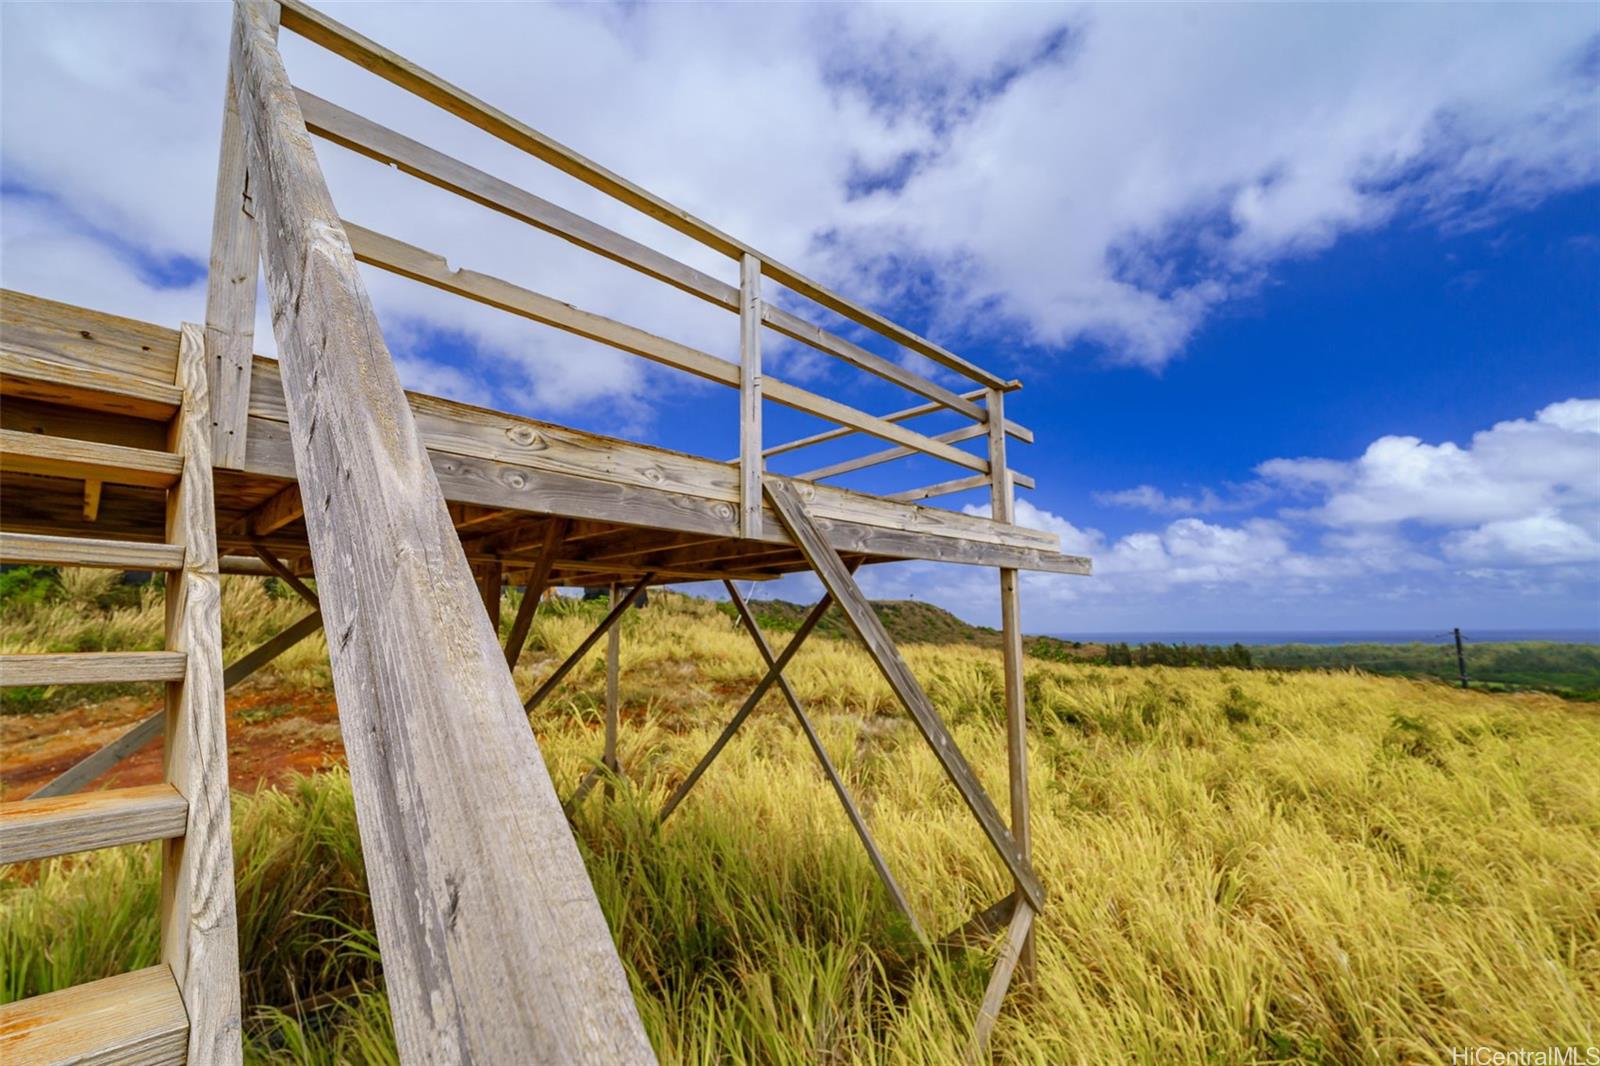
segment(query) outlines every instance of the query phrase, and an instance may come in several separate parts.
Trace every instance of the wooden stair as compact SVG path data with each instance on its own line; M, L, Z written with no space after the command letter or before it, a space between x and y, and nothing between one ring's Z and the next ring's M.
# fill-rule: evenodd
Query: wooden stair
M186 825L189 804L169 783L0 803L0 862L10 863L182 836Z
M198 327L184 327L172 386L87 365L71 351L27 347L28 329L12 330L0 348L0 394L22 411L8 423L39 431L0 428L0 471L84 481L84 521L95 523L103 484L167 490L167 544L0 530L0 562L166 572L167 629L165 650L0 655L0 687L165 682L168 748L164 783L0 802L0 864L38 860L109 847L162 841L161 964L0 1006L0 1063L11 1066L39 1063L238 1063L241 1058L237 952L226 756L218 574L204 344ZM171 450L131 445L170 441Z
M50 1063L124 1063L142 1066L185 1063L188 1028L187 1014L170 967L162 964L0 1006L0 1061L10 1066Z

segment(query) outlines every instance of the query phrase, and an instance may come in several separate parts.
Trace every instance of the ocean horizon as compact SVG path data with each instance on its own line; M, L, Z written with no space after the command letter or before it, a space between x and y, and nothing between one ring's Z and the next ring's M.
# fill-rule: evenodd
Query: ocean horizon
M1054 633L1046 634L1059 639L1089 643L1228 645L1237 643L1249 646L1296 644L1326 645L1371 644L1453 643L1451 630L1288 630L1280 631L1220 630L1216 631L1136 631L1132 632ZM1570 644L1600 644L1600 629L1462 629L1462 635L1467 644L1540 641Z

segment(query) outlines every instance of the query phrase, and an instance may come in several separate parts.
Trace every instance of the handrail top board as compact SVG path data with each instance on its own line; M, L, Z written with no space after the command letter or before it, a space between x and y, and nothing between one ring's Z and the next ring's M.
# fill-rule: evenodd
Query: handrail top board
M832 290L643 188L388 49L299 0L281 0L281 26L545 162L670 227L737 261L750 254L761 260L762 274L832 311L988 388L1000 388L1005 380Z

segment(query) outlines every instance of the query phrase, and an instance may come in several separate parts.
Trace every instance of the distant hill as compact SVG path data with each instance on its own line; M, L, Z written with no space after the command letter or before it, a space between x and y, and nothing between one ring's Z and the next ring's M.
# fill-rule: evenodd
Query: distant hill
M946 609L930 603L912 600L877 600L871 605L897 643L962 644L999 648L1001 636L998 630L965 622ZM1050 659L1098 659L1105 655L1105 645L1069 641L1047 636L1024 636L1024 645L1029 654ZM775 631L793 631L801 624L811 606L780 600L750 600L750 608L763 629ZM847 622L839 609L833 606L816 628L819 634L842 638L850 635ZM730 616L734 615L733 605L725 603L721 606Z

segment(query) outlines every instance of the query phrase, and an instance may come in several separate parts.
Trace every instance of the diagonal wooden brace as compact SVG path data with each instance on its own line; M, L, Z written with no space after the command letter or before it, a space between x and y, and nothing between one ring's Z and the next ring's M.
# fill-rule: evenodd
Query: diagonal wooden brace
M976 1063L982 1060L1014 972L1033 925L1035 913L1026 899L1018 899L976 1018L966 1058L967 1063Z
M787 679L780 672L776 683L795 716L824 772L845 810L874 867L890 896L924 946L931 946L927 935L871 835L866 823ZM745 628L770 669L775 661L771 648L742 596L731 580L725 580L724 584Z
M1043 908L1046 893L1012 835L927 696L844 563L810 517L794 487L783 479L767 478L764 489L782 523L846 617L917 726L1034 910Z
M798 651L832 604L832 596L825 594L811 610L777 659L771 663L767 672L707 752L665 804L658 818L658 823L664 823L772 686L781 676L783 669Z
M617 603L593 631L539 688L528 699L523 706L531 712L548 695L593 646L603 636L617 623L625 612L641 595L654 577L654 573L646 573L621 601Z

